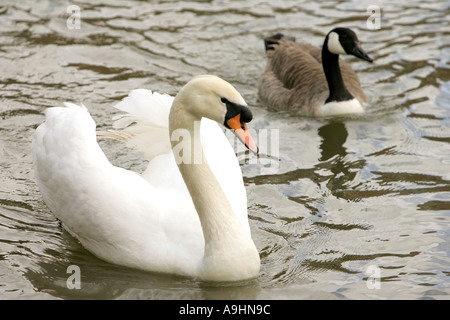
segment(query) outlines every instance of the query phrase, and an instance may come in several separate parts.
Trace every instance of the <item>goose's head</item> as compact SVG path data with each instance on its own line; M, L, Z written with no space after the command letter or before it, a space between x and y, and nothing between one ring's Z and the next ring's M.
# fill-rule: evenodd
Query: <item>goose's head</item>
M230 84L224 80L216 76L210 75L201 75L195 77L184 86L177 95L174 101L174 106L178 109L183 111L183 117L190 117L195 121L199 121L204 117L211 119L223 125L234 132L240 140L252 151L257 153L258 149L253 139L250 134L246 124L252 120L253 116L246 102L237 90Z
M371 62L373 61L362 48L355 32L350 29L346 28L336 28L329 32L326 38L325 43L327 47L329 52L337 55L342 54L346 54L353 55L366 61Z

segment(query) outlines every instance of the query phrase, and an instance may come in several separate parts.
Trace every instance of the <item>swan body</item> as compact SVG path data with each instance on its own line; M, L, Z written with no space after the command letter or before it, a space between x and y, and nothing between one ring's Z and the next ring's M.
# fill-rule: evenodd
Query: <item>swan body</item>
M363 113L366 98L358 77L349 65L340 59L338 55L347 54L353 55L367 61L372 62L371 58L364 52L355 33L347 28L335 28L326 35L322 49L308 44L296 43L294 38L278 34L265 39L266 51L268 55L268 63L259 83L259 97L265 103L279 110L299 110L317 116L330 116L351 113Z
M112 263L142 270L183 275L210 281L231 281L247 279L257 276L260 266L259 254L252 240L247 215L247 201L240 168L232 148L217 122L228 126L231 118L241 117L240 128L229 127L242 135L245 122L251 121L251 114L242 97L230 84L217 77L205 75L196 77L183 88L175 98L145 90L135 90L115 107L127 113L115 119L115 131L103 133L125 141L143 152L150 164L142 175L115 166L110 163L96 141L95 123L85 107L67 103L62 107L48 108L45 113L46 121L35 131L32 149L36 179L46 204L65 227L88 250L100 258ZM181 161L175 151L181 140L175 139L177 130L191 134L191 145L202 153L198 162ZM251 138L242 136L248 146L254 147Z

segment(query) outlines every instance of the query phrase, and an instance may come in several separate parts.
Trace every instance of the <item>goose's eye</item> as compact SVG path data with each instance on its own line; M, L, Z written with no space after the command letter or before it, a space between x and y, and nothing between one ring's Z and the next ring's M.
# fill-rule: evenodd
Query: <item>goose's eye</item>
M227 99L222 97L221 99L220 99L222 103L226 104L228 101Z

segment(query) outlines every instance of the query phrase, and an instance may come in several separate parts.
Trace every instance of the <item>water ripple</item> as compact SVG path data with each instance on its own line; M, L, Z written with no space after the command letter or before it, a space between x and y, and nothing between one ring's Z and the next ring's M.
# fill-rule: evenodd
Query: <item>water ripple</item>
M0 296L6 298L173 298L202 299L214 297L273 298L363 298L373 297L439 298L449 294L449 229L450 89L450 33L447 1L379 1L381 12L381 30L368 30L366 23L370 1L320 2L285 0L270 3L264 0L224 1L76 1L81 11L81 29L69 29L66 23L68 16L66 3L4 0L0 7L0 62L2 69L0 76L0 166ZM62 228L43 203L35 182L29 150L32 132L43 119L41 111L66 101L82 102L89 106L98 125L106 129L111 124L111 106L135 88L145 88L175 94L184 83L198 73L214 73L228 80L239 89L254 111L253 127L280 130L279 155L265 155L266 159L279 160L277 168L267 167L247 161L242 164L249 202L249 217L253 235L261 255L262 267L260 277L254 282L215 287L190 280L138 272L104 263L87 252ZM344 57L357 72L369 101L366 115L336 119L315 119L292 113L278 113L259 104L256 88L266 60L262 38L277 32L294 35L298 40L320 46L326 33L335 25L352 27L374 60L371 65L351 57ZM108 145L104 148L109 155L118 155L114 163L130 167L145 166L120 145ZM69 264L82 266L85 289L78 292L69 291L65 284ZM379 266L383 290L367 292L367 266Z

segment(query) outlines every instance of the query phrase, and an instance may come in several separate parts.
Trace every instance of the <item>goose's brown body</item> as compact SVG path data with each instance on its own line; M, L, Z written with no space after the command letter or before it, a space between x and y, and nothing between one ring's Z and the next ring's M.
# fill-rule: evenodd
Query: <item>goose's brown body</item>
M322 49L308 44L297 43L291 39L283 38L277 41L271 41L271 43L267 48L268 60L266 68L259 85L259 97L266 104L279 110L301 110L308 113L315 114L319 108L323 106L330 94L328 84L324 72L322 64ZM339 64L342 76L345 86L352 96L356 98L362 106L365 102L366 98L357 75L348 64L339 58Z

